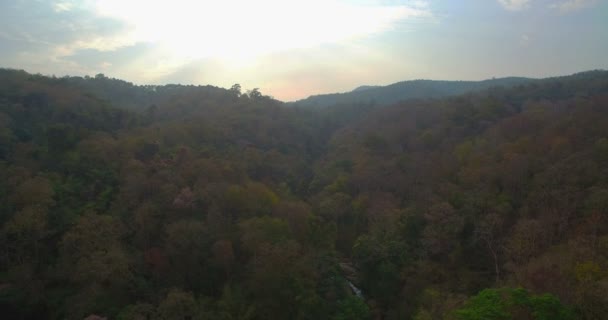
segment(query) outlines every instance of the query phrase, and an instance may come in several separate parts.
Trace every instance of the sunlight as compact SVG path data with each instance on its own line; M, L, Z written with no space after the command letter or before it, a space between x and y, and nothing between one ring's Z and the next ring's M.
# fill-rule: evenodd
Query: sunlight
M101 14L121 19L132 27L132 41L136 42L145 41L159 44L173 54L176 59L197 59L213 57L240 62L250 61L258 55L290 49L311 47L369 35L390 29L394 23L406 18L427 17L431 14L425 9L423 2L417 1L414 6L398 5L366 5L330 0L321 1L317 0L301 1L267 0L253 1L242 0L222 1L191 1L185 0L157 1L98 0L97 11Z

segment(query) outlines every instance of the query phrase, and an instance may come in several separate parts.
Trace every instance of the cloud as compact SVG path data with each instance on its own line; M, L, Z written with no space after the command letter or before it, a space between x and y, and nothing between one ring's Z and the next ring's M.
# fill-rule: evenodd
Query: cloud
M123 72L128 70L134 74L146 74L153 66L146 67L140 63L126 64L138 58L147 55L145 45L134 40L132 26L126 22L117 18L99 15L95 10L93 0L47 0L43 1L33 0L22 0L20 1L0 1L0 59L3 67L21 68L33 72L62 75L80 75L93 74L103 71L131 78L130 74ZM139 71L132 69L136 65L143 69ZM149 59L145 62L153 64L153 59Z
M329 43L376 34L391 29L397 23L404 20L424 19L432 16L426 1L414 1L406 4L358 3L342 0L315 0L301 1L265 0L252 1L248 0L200 1L187 0L157 1L147 3L144 11L138 1L106 0L97 4L97 12L102 15L119 19L133 26L137 41L160 43L171 49L183 59L197 59L218 56L251 56L296 48L307 48Z
M70 11L74 8L74 4L66 1L67 2L55 2L53 5L54 10L57 12Z
M272 0L232 0L216 1L170 0L142 2L137 0L22 0L18 1L0 1L0 58L6 67L30 68L36 72L51 73L62 72L79 75L95 73L102 69L112 69L117 74L127 75L123 70L132 70L138 81L156 81L168 74L177 73L188 74L182 70L193 62L223 60L223 64L242 67L250 64L259 57L273 53L314 48L325 44L355 41L411 24L435 20L428 1L419 0L405 1L383 0L318 0L296 1ZM140 72L134 71L136 67L141 68Z
M116 19L130 26L133 42L152 44L156 52L149 54L152 67L144 68L147 82L175 81L184 82L189 79L198 83L205 81L223 85L231 78L238 78L237 74L249 73L259 79L264 70L254 70L250 67L263 57L271 54L298 50L311 50L327 44L347 43L367 38L398 28L403 28L403 24L416 24L435 20L428 1L342 0L318 0L296 1L272 0L226 0L217 2L186 0L156 1L147 3L144 11L139 2L124 0L105 0L96 2L95 11L99 16ZM69 59L89 60L98 52L84 52L89 56L73 57ZM116 67L117 62L97 57L94 65L108 60ZM143 64L138 58L135 64ZM143 78L142 72L137 77Z
M135 60L141 60L143 56L154 51L156 49L152 44L146 43L137 43L132 45L126 46L112 50L102 50L91 48L85 48L76 50L69 55L63 56L62 60L74 62L85 67L94 68L98 66L111 64L113 66L122 66L127 67L128 64L135 63Z
M61 58L83 48L94 48L100 50L112 50L130 43L124 36L128 26L122 21L108 17L102 17L91 12L90 7L87 7L86 2L66 1L42 1L24 0L22 1L0 1L0 44L3 48L0 57L6 66L26 68L32 68L38 72L54 73L58 71L69 73L82 73L86 71L72 62L62 60Z
M116 42L128 27L124 22L113 18L99 16L89 11L87 7L78 7L67 2L37 1L18 1L0 4L0 28L15 39L34 43L45 44L51 46L65 46L77 43L92 43L91 47L114 49L109 45Z
M548 7L557 10L562 13L567 13L576 11L580 10L584 8L590 7L596 4L598 0L568 0L566 1L562 1L558 3L552 4Z
M531 0L496 0L506 9L512 11L518 11L527 8L530 1Z

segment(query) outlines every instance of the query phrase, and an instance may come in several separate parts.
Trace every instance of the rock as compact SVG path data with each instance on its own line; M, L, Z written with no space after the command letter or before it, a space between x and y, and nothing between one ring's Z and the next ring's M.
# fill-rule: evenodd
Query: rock
M352 265L352 264L345 262L340 262L339 265L342 271L343 276L353 284L356 286L360 286L360 282L358 276L358 272Z

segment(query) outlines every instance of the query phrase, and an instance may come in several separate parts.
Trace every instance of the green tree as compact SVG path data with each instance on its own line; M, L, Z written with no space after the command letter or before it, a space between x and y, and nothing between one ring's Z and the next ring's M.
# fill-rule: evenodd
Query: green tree
M255 307L249 303L247 298L239 287L231 286L226 285L223 290L221 298L217 304L217 319L224 320L249 320L254 318L255 312Z
M171 223L167 226L165 232L166 237L165 244L165 251L167 254L172 272L171 277L182 287L194 290L214 290L215 282L221 280L216 277L212 277L208 275L211 252L211 241L208 236L206 229L202 222L194 220L182 220Z
M362 299L352 295L338 302L338 307L337 312L333 315L332 320L366 320L370 319L370 312L369 308Z
M61 269L68 281L76 287L76 293L66 299L66 307L69 319L76 319L101 310L106 314L118 313L120 306L126 305L130 299L128 288L133 278L133 263L132 258L124 248L121 240L125 233L125 230L121 223L111 216L88 213L78 219L75 225L64 235L60 245Z
M565 306L554 296L550 294L534 295L529 294L525 289L519 288L502 288L500 289L485 289L467 301L464 307L455 311L456 318L460 320L507 320L511 319L556 320L571 320L575 319L575 315L569 307Z
M237 83L237 84L232 85L229 91L234 94L238 97L241 95L241 85Z
M259 99L263 96L258 87L248 91L247 93L249 97L255 100L255 99Z
M199 306L194 296L191 292L186 292L180 289L172 288L167 294L164 300L160 304L157 309L157 320L196 319L200 312L199 310Z
M289 227L285 221L280 219L266 216L253 218L238 223L241 230L241 241L244 248L255 256L264 246L279 244L289 239L290 237Z

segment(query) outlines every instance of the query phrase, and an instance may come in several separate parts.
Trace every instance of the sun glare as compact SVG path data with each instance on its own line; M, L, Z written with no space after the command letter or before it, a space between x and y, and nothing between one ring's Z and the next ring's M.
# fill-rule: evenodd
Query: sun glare
M290 49L311 47L326 43L330 43L368 35L388 29L398 20L410 17L421 17L427 14L424 8L399 5L383 6L358 5L342 1L320 0L299 1L269 0L250 1L246 0L218 1L189 1L185 0L159 1L100 0L97 4L97 12L123 20L131 26L133 32L129 35L133 42L150 42L159 44L178 59L220 58L225 60L246 61L260 55Z

